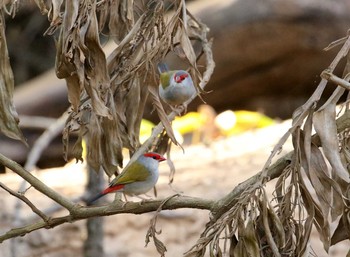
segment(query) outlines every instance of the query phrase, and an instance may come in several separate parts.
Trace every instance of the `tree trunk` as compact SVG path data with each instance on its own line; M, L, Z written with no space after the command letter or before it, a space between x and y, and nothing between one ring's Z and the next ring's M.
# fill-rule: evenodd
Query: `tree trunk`
M84 243L84 257L94 257L98 256L100 257L104 256L103 239L104 239L103 222L103 217L98 217L92 218L87 219L87 225L86 223L87 231L87 237ZM88 182L86 187L87 195L93 195L97 194L102 191L104 184L103 176L102 172L97 174L91 167L88 167ZM96 203L100 202L97 199Z

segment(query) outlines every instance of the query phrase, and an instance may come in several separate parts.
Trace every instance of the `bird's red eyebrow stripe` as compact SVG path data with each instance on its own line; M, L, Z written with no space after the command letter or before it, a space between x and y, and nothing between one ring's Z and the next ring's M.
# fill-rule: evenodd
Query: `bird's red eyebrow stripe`
M175 76L175 80L177 83L181 82L186 78L188 77L188 74L185 73L178 76Z

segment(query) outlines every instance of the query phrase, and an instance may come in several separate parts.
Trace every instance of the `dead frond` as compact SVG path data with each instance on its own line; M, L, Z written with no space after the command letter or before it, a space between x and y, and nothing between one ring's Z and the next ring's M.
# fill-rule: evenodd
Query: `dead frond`
M228 198L220 208L227 210L219 216L215 213L221 213L220 209L215 209L213 218L207 225L196 244L187 252L185 256L203 256L207 249L211 256L221 256L227 242L230 242L229 252L230 256L304 256L310 252L310 237L312 229L316 229L327 253L331 245L349 238L348 230L350 222L344 213L348 213L349 205L349 134L348 123L343 121L348 119L350 113L348 103L343 104L340 118L336 108L341 96L348 90L349 73L350 61L349 63L350 36L341 42L343 46L329 68L323 74L323 78L314 93L306 103L295 111L293 117L293 125L274 148L263 169L260 178L243 192L236 199ZM270 166L272 158L279 152L283 145L291 135L293 143L294 150L290 164L284 169L275 183L275 190L272 199L268 199L268 195L263 188L270 179L267 175L267 170ZM340 84L324 105L317 107L318 102L328 81ZM339 62L344 56L348 56L348 61L345 67L342 80L331 74ZM330 227L339 223L332 236ZM312 135L313 128L317 134Z
M13 103L14 79L12 70L10 65L5 34L5 20L3 10L4 10L2 4L0 6L0 93L0 131L9 137L15 139L20 140L26 144L26 142L20 129L18 125L19 121L18 115L16 111L15 107Z
M87 141L87 159L90 165L97 171L102 167L109 176L117 172L118 167L122 167L122 149L127 148L132 154L140 147L139 136L139 131L146 101L149 94L170 140L177 144L171 125L171 119L167 115L159 99L158 91L154 82L156 75L154 65L164 58L176 46L181 48L192 74L197 80L201 81L202 75L198 70L196 65L197 57L192 46L191 38L200 41L204 28L188 13L184 1L175 1L171 12L167 14L162 1L149 1L145 4L131 1L101 1L87 0L80 1L53 1L49 16L52 21L48 33L60 29L57 46L56 73L59 78L64 78L67 82L69 100L72 106L63 134L64 149L66 158L70 154L77 159L81 159L82 148L81 143L83 136ZM103 52L99 36L102 30L107 30L109 35L117 44L111 54L107 58ZM78 133L78 138L72 151L68 147L72 133Z

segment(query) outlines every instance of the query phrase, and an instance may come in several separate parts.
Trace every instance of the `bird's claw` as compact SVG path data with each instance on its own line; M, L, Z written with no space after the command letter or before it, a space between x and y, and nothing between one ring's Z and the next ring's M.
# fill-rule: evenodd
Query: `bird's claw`
M140 207L141 206L146 203L149 202L150 202L154 199L150 198L148 199L142 199L139 203Z
M178 116L181 116L183 111L184 110L188 108L185 108L184 105L177 105L178 106L173 107L175 106L170 106L172 111ZM181 107L182 106L184 106L182 108L178 108Z
M142 200L139 202L139 204L141 207L143 204L153 200L151 197L146 194L143 194L148 197L146 198L140 195L136 196Z

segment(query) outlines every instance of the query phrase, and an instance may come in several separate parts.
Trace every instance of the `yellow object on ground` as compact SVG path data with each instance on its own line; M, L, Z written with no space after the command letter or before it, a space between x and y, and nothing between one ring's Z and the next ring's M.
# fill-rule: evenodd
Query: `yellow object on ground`
M176 117L172 124L173 129L177 131L182 135L189 133L192 133L200 128L204 123L204 119L200 113L196 112L190 112L180 117Z
M253 129L266 127L275 124L275 121L269 117L257 112L243 110L235 111L227 110L217 115L215 119L215 124L220 130L223 135L228 136L244 132Z

